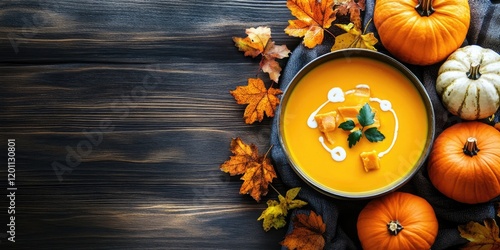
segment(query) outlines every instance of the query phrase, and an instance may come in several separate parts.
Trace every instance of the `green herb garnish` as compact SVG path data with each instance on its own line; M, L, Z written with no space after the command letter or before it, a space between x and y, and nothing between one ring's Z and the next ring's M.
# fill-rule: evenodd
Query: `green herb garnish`
M354 130L356 126L353 120L348 120L340 124L338 128L340 128L346 131L351 131L347 139L349 144L349 148L350 148L360 141L364 134L368 141L372 142L376 142L384 140L385 136L375 127L369 128L365 130L365 127L372 125L376 121L374 120L375 114L367 102L360 110L357 116L357 118L361 127L360 129Z

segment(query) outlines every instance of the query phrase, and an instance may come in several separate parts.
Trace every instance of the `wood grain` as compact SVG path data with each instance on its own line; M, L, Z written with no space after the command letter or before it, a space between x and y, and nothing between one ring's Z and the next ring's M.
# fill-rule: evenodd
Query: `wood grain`
M278 249L285 230L264 232L257 218L265 207L265 202L257 203L249 197L238 194L241 181L221 172L217 167L229 157L229 141L237 136L265 151L269 145L270 119L258 124L245 125L242 117L244 106L236 104L229 91L257 74L258 61L244 56L235 48L231 38L235 36L244 37L246 28L264 25L272 27L274 40L293 49L301 40L287 36L283 31L291 17L284 1L134 1L130 0L98 1L47 1L1 1L0 10L0 151L7 153L7 138L16 138L16 243L8 242L0 227L0 248L43 249ZM1 198L1 223L8 223L7 213L8 199ZM0 174L6 181L7 169L2 166ZM271 191L267 198L275 198L276 194ZM280 189L280 182L274 183Z

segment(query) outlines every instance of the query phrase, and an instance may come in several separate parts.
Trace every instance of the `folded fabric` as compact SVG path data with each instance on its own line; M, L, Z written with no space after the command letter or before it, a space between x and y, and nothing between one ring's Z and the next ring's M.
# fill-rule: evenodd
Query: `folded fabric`
M276 120L274 118L271 133L271 143L274 147L270 153L279 176L285 185L289 187L302 187L297 198L308 201L310 208L322 217L327 227L325 234L326 245L324 249L361 249L356 230L357 215L366 204L368 200L356 201L335 199L320 193L306 184L292 169L280 145ZM400 189L423 197L433 206L440 225L438 235L432 249L454 249L468 242L459 235L457 227L470 221L482 222L485 218L494 218L496 214L494 203L500 201L500 197L487 203L472 205L463 204L449 199L436 190L427 177L424 167L411 181ZM485 0L469 1L471 12L471 25L464 45L475 44L500 52L500 4ZM460 119L448 113L442 104L435 90L435 79L440 65L422 66L406 65L423 83L433 103L436 120L436 136L447 127L460 121ZM301 44L293 51L281 76L280 85L282 89L287 87L297 72L308 63L319 56L329 52L333 43L333 39L327 39L321 44L310 50ZM363 19L365 23L372 18L373 12L374 0L367 0ZM377 48L380 52L390 55L379 42ZM376 33L376 29L370 24L368 31ZM300 210L292 213L291 218L297 213L303 213L308 211ZM293 225L290 219L288 232L292 231ZM500 116L500 110L496 116Z

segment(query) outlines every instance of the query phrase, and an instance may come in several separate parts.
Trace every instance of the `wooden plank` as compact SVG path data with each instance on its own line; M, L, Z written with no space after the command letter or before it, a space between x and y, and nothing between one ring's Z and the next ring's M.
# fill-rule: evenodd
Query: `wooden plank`
M272 28L275 42L294 48L301 40L289 37L282 31L291 17L284 1L133 1L129 0L99 1L2 1L0 7L0 151L7 152L7 138L16 138L16 244L8 242L5 234L0 234L0 246L34 247L41 249L277 249L285 230L263 231L261 222L256 220L265 207L265 199L278 197L273 191L259 204L248 196L238 194L241 180L221 172L218 166L230 156L229 145L231 138L239 136L247 142L256 144L263 153L269 147L270 119L258 124L246 125L242 118L244 106L236 104L228 91L246 83L247 78L257 76L258 60L244 57L233 44L232 36L244 37L246 28L266 25ZM7 199L2 199L1 207L7 208ZM1 168L0 175L6 177L6 168ZM281 190L282 184L277 180L274 185Z
M241 59L241 55L236 52L230 37L243 36L246 28L262 25L272 27L274 40L281 44L295 45L298 40L287 36L283 31L291 17L285 1L156 1L152 3L122 0L105 2L94 1L34 2L23 4L0 3L0 7L4 15L4 25L0 25L0 51L2 61L17 62L138 62L186 62L190 63L209 62L227 62L232 63Z

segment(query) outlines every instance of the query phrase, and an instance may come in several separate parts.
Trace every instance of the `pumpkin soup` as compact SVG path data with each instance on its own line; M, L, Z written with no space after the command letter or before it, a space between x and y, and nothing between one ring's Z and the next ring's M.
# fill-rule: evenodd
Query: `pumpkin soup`
M280 127L283 145L295 170L309 182L327 192L349 197L365 196L385 191L409 176L410 171L418 167L417 163L421 158L428 143L429 126L427 109L418 90L407 77L391 65L370 58L360 57L339 57L320 64L305 74L292 86L287 91L287 97L282 103Z

